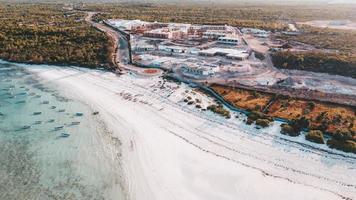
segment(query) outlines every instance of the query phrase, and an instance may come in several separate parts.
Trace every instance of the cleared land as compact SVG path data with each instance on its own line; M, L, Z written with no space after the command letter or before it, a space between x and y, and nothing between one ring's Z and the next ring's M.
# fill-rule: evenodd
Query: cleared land
M335 20L312 20L314 21L303 22L299 24L303 24L308 25L321 28L341 29L344 30L351 30L355 31L356 29L356 23L353 22L349 20L343 20L339 21Z

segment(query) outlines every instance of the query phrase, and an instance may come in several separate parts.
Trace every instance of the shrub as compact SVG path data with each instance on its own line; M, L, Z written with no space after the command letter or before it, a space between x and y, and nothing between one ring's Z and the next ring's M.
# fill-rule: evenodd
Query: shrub
M246 122L247 125L251 125L254 121L248 118Z
M272 117L269 116L261 112L257 111L252 111L247 115L248 117L247 122L245 122L249 125L253 123L254 122L256 122L256 124L262 127L268 127L271 122L273 121Z
M261 106L257 104L257 106L256 104L254 110L259 111L263 108Z
M221 115L228 119L232 117L231 116L230 112L221 105L211 105L207 107L207 109L212 111L213 112Z
M190 101L189 100L188 105L190 105L194 104L194 101Z
M304 117L302 117L298 119L294 119L290 121L289 125L293 127L295 131L298 131L299 132L305 128L308 128L309 126L309 120Z
M257 119L256 121L256 125L260 126L264 128L269 126L271 122L269 120L263 119Z
M254 121L256 121L258 119L265 119L270 121L274 121L273 120L270 116L268 116L265 114L261 112L257 111L253 111L248 114L248 118Z
M338 129L334 135L333 134L333 139L341 141L350 140L352 140L352 133L347 129Z
M285 135L289 135L290 136L295 137L300 135L300 132L295 130L293 127L286 123L285 123L281 125L282 129L281 128L281 133Z
M344 141L340 141L335 139L331 139L327 141L327 145L331 148L337 149L342 151L347 152L356 153L356 142L349 140Z
M324 144L325 143L324 140L323 133L319 130L312 130L310 131L309 131L305 137L306 140L316 143L320 144Z
M312 111L314 110L316 104L314 102L310 101L308 103L308 109Z

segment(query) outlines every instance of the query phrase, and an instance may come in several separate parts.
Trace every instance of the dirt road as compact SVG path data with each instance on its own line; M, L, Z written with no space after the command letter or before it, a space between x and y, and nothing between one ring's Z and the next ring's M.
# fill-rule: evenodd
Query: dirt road
M124 70L121 64L120 65L119 48L119 41L120 35L114 30L101 23L96 23L98 22L93 21L93 16L98 13L96 12L87 12L87 17L86 15L85 21L87 22L97 29L105 33L110 37L112 41L114 46L113 47L114 51L113 51L111 56L112 60L111 62L115 65L120 72L123 72Z

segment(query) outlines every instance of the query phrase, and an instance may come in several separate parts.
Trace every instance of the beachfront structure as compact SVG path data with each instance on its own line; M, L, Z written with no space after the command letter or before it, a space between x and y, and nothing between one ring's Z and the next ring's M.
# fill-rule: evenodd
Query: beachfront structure
M199 51L199 55L204 56L211 56L209 57L216 56L224 56L227 58L237 60L246 60L249 56L250 55L248 51L247 50L237 49L219 48L212 48L208 49Z
M131 31L139 29L144 29L148 22L143 21L139 20L108 20L108 23L113 26L117 28L122 30L126 30Z
M207 39L217 39L221 37L225 37L226 35L227 34L223 32L213 31L206 31L208 32L204 32L202 36L202 38Z
M218 42L224 44L238 45L240 42L239 38L235 35L225 35L227 36L220 37L218 38Z
M204 31L224 31L229 29L230 27L226 25L204 25L200 26L200 29Z
M133 50L136 52L141 52L154 51L155 49L156 48L152 45L141 45L143 46L136 45Z
M145 31L143 34L144 37L148 37L162 39L171 39L176 40L185 38L187 35L187 29L183 29L168 27L164 27L166 28L152 29L154 30Z
M264 30L253 28L243 28L241 31L244 33L248 33L252 34L257 37L263 38L267 38L269 36L269 32Z
M171 38L171 34L168 30L166 31L165 31L161 29L153 29L155 30L145 31L143 35L145 37L149 37L162 39L166 39Z
M158 50L167 52L172 53L185 53L187 49L183 47L177 46L173 46L159 45L158 48Z
M181 67L181 69L184 75L189 76L195 77L196 78L200 78L208 76L213 76L214 74L214 70L212 68L208 67L203 67L196 64L188 64L190 65L183 64Z

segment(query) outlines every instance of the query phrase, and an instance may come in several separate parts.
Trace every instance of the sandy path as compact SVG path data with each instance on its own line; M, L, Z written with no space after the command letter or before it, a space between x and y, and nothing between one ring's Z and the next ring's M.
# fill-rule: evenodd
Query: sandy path
M67 94L82 99L99 111L100 114L122 142L122 151L123 167L129 195L131 199L160 199L164 200L173 199L200 199L204 200L229 199L336 199L348 198L354 199L356 195L356 159L354 155L331 150L319 145L315 145L304 141L303 137L295 138L284 137L278 133L279 128L278 124L267 129L259 130L243 124L242 120L235 119L227 120L208 112L202 113L180 102L181 98L181 92L189 88L183 85L180 90L160 89L153 86L160 80L156 78L139 78L132 75L125 75L118 77L111 73L69 68L55 68L31 67L31 70L45 80L59 85Z

